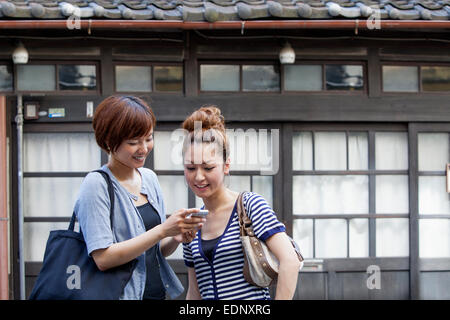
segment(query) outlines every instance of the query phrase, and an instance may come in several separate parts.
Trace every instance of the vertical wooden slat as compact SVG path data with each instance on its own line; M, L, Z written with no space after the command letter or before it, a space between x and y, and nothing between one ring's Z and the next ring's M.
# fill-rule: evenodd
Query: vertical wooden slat
M6 96L0 96L0 238L0 300L6 300L9 298L8 279L8 239L7 195L7 165L6 128Z
M376 175L372 174L369 174L369 213L375 216L376 212ZM369 218L369 257L376 257L376 218ZM375 156L375 131L370 130L368 133L368 144L369 148L368 152L369 160L369 171L376 171Z
M410 244L410 299L415 300L420 299L420 269L419 262L420 264L419 253L419 221L418 198L418 144L417 140L418 130L416 124L410 123L408 128L409 154L409 168L410 172L409 179L409 184L410 188L409 193L410 223L410 228L409 232Z

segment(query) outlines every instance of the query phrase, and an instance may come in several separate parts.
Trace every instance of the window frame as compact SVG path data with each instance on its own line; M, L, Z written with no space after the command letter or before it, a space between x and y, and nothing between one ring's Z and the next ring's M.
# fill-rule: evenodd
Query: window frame
M450 91L424 91L422 83L422 67L450 67L450 63L434 62L415 62L393 61L380 61L379 67L380 69L380 86L381 94L384 96L394 95L393 96L406 94L411 95L441 95L446 96L450 95ZM415 66L418 70L417 74L418 84L418 92L404 91L399 91L393 92L389 91L385 91L383 86L384 82L383 75L383 66L404 66L406 67L411 66L411 67Z
M368 95L368 84L367 65L367 61L348 60L329 60L304 60L296 62L292 65L321 65L322 86L321 90L314 91L308 90L303 91L299 90L285 90L285 80L284 78L286 65L282 65L281 70L282 89L280 93L289 95L292 94L322 95ZM363 75L363 88L360 90L326 90L326 65L356 65L362 67Z
M91 123L54 123L50 124L38 123L25 123L23 130L24 134L43 133L53 134L66 133L72 134L81 133L94 133ZM79 171L47 172L41 171L43 172L23 172L23 178L84 178L90 171L77 172ZM26 216L24 218L24 223L69 223L72 215L64 216L47 216L43 215L34 217ZM104 151L99 148L101 165L105 164L108 160L108 156ZM42 261L25 261L25 263L33 268L42 263ZM16 199L17 195L14 195L13 198ZM18 200L14 200L15 203Z
M322 86L321 90L313 91L286 90L284 77L285 73L285 65L269 60L254 61L238 60L234 61L230 60L199 60L197 69L198 73L198 92L203 95L214 94L269 94L298 95L298 94L317 95L368 95L368 89L367 61L351 60L304 60L296 62L292 65L320 65L321 67ZM215 90L207 91L201 90L201 65L230 65L239 66L239 91L220 91ZM243 65L273 65L279 72L279 90L275 91L243 91ZM362 67L363 75L363 88L360 90L326 90L326 65L354 65Z
M12 90L8 91L0 91L0 95L9 95L14 93L15 91L15 81L16 77L15 70L15 65L13 65L10 61L4 60L0 60L0 66L5 66L10 68L12 76L12 82L11 87L12 85Z
M400 219L407 218L410 226L412 209L410 205L411 199L410 168L403 170L377 170L375 167L375 134L379 132L406 132L408 140L408 147L410 143L407 125L397 124L366 124L338 124L334 123L313 125L315 124L295 124L291 125L292 131L289 132L289 139L285 139L286 143L283 148L290 148L290 152L285 152L285 156L291 159L284 159L284 169L287 173L290 186L285 193L285 197L284 201L288 204L288 211L291 215L292 229L294 220L313 220L313 250L311 259L324 259L328 260L345 259L365 259L372 258L383 259L392 258L387 256L376 256L376 219ZM295 214L293 206L293 177L299 175L364 175L368 176L368 214ZM368 170L363 170L293 170L293 157L292 150L293 138L294 132L346 132L346 142L348 146L348 132L367 132L368 142ZM408 178L409 212L406 214L392 213L376 213L376 177L379 175L406 175ZM316 231L314 225L315 219L345 219L347 226L346 234L347 240L347 252L346 257L326 258L316 257ZM350 257L349 226L350 219L368 219L368 257ZM409 249L409 256L398 257L402 259L411 257L411 249ZM408 165L411 166L410 157L410 151L408 151ZM411 235L409 235L409 248L411 245ZM347 169L348 169L348 155L347 157Z
M112 69L113 92L116 94L134 94L138 95L153 94L160 95L164 94L173 95L185 95L185 71L183 63L171 62L156 62L134 61L130 61L116 60L112 62L113 70ZM150 67L151 84L152 86L151 91L117 91L116 78L116 66L127 66L138 67L140 66L145 67ZM154 67L167 67L169 66L176 66L181 68L182 72L182 77L181 81L182 83L182 87L181 91L155 91L156 85L154 74Z
M273 94L278 94L282 93L281 89L282 85L282 73L280 65L269 60L253 61L248 61L242 60L236 61L226 60L228 61L219 60L215 61L207 60L199 60L197 68L198 75L197 79L198 89L198 93L202 95L223 94L241 94L245 95L260 94L268 95ZM211 90L205 91L201 90L201 65L231 65L239 67L239 91L229 91ZM278 71L279 79L279 86L278 90L270 91L243 91L243 65L268 66L274 66L275 71L279 70Z
M64 95L73 95L75 96L80 95L96 96L100 95L101 91L101 82L102 84L101 74L100 63L97 61L88 60L90 61L76 60L65 61L53 60L34 60L26 64L29 65L53 65L55 68L55 90L48 91L44 90L18 90L18 82L17 71L18 65L14 65L14 92L17 94L38 94L55 95L59 96ZM63 90L59 89L59 65L94 65L96 68L96 90Z

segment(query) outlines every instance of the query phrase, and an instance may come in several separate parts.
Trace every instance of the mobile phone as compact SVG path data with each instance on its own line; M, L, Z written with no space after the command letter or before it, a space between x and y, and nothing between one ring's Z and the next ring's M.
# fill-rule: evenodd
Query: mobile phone
M199 212L195 212L190 214L189 217L206 217L210 211L202 209L204 210L200 210Z

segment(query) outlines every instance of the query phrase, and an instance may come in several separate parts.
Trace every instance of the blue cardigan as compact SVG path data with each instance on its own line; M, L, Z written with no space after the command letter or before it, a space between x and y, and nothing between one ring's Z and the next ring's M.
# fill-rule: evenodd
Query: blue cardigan
M135 237L145 232L144 223L133 201L134 196L122 187L106 165L100 168L109 174L114 188L115 201L114 224L114 233L110 227L110 201L106 182L100 173L92 172L87 175L81 185L74 209L86 242L89 256L94 250L107 248L114 243L124 241ZM141 193L147 196L148 200L158 213L162 224L166 219L164 203L160 185L156 175L152 170L145 168L138 169L142 177L142 186ZM137 258L138 262L131 278L125 288L121 299L128 300L138 300L142 299L145 287L146 277L145 252ZM180 281L162 254L160 250L157 250L157 257L160 267L160 273L162 281L170 297L175 298L185 291Z

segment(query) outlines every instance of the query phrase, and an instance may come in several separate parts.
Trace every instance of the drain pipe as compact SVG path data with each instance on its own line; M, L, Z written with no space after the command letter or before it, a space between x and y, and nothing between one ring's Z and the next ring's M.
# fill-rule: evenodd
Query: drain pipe
M2 190L0 197L0 300L9 300L9 285L8 287L9 278L8 269L9 265L8 242L8 221L7 188L7 173L8 175L7 166L7 147L6 124L7 124L6 117L6 97L0 95L0 190Z
M23 152L23 112L22 95L18 95L17 100L17 114L15 119L17 126L17 157L18 179L18 242L19 265L20 299L25 301L25 266L24 257L23 242L24 236L23 227L24 223L23 204L23 162L22 158Z

